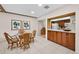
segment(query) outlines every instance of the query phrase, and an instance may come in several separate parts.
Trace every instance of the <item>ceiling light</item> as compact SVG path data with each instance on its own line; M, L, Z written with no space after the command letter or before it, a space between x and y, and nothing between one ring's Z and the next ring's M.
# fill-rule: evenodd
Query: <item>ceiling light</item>
M42 4L38 4L38 6L42 6Z
M36 12L32 11L30 12L33 14Z

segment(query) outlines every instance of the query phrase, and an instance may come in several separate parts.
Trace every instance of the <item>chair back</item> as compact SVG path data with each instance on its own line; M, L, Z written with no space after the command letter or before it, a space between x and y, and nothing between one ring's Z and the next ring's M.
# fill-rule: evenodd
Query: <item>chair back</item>
M21 35L25 32L24 29L20 29L19 28L18 33Z
M24 40L23 44L24 43L25 44L29 44L30 38L30 34L28 33L24 33L22 36Z
M12 38L8 33L4 32L5 39L7 40L8 44L12 42L11 38L12 40Z

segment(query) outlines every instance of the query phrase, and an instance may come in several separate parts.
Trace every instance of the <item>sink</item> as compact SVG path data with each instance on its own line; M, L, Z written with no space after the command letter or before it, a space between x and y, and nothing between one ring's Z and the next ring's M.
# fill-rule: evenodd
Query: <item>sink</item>
M72 31L69 29L64 29L64 31Z

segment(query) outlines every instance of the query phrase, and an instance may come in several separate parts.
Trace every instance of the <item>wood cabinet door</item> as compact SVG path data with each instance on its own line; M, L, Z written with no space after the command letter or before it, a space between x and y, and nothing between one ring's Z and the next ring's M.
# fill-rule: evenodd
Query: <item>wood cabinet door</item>
M75 50L75 34L73 33L69 33L69 35L67 41L67 47L73 50Z
M61 32L57 32L57 43L59 44L63 43L61 41L62 37L61 39L62 35L61 37Z
M67 33L63 33L62 31L62 45L66 47L67 45L67 35L66 37Z
M51 39L54 43L54 31L52 31L51 34Z
M53 31L53 41L56 42L57 42L57 32Z
M48 30L47 36L48 40L51 40L51 32L53 31Z
M60 21L59 24L60 26L64 27L64 23L66 23L64 21Z

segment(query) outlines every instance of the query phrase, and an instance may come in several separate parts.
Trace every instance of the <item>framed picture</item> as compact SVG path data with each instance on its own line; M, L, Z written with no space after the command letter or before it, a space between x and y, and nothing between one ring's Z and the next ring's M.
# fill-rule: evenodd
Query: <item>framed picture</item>
M23 29L29 30L30 28L30 22L28 21L24 21L23 24Z
M11 30L17 30L21 28L21 21L19 20L11 20Z

